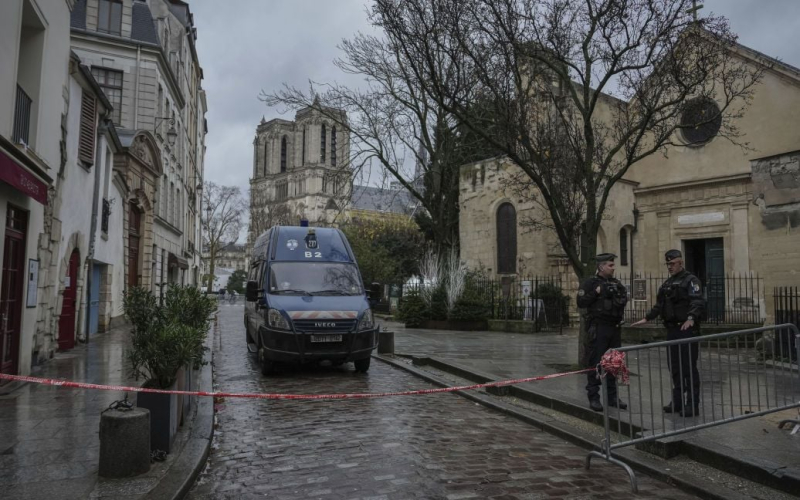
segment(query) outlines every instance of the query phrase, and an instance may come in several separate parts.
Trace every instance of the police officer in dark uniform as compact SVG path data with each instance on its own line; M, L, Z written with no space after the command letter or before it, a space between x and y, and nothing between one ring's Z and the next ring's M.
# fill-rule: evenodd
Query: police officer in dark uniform
M670 276L659 289L656 303L643 319L631 325L636 327L660 316L667 330L667 340L676 340L699 336L699 323L705 311L705 302L702 295L701 284L699 279L684 269L681 251L672 249L664 254ZM685 417L691 417L699 414L700 386L700 378L697 366L699 343L688 343L669 347L668 356L668 364L672 380L672 401L662 409L667 413L677 413Z
M589 337L587 356L589 366L597 366L607 349L621 347L621 329L627 297L627 290L621 282L613 277L616 255L605 253L596 256L597 268L596 275L584 281L578 293L577 300L578 307L587 309L587 326ZM600 401L601 382L596 372L592 371L588 375L587 392L591 410L602 411L603 407ZM627 409L627 404L618 399L616 381L613 376L607 375L608 406Z

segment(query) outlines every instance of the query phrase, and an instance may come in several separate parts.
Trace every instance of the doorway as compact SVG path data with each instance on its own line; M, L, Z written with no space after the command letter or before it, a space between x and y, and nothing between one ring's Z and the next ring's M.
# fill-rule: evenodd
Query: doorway
M709 238L694 240L684 240L686 269L700 279L706 301L707 321L718 323L725 321L725 275L723 238Z
M98 332L99 318L100 294L102 265L94 264L92 268L91 288L89 302L89 334L95 334Z
M139 286L139 253L141 233L141 213L132 201L129 207L128 259L128 287Z
M2 290L0 294L0 372L8 374L17 374L20 338L23 297L23 283L26 277L25 264L25 246L27 232L28 212L8 204L7 210L2 273Z
M75 249L70 256L67 273L65 277L65 286L63 294L63 303L61 315L59 321L58 347L61 351L72 349L75 345L75 334L77 291L77 286L78 270L80 259L79 251Z

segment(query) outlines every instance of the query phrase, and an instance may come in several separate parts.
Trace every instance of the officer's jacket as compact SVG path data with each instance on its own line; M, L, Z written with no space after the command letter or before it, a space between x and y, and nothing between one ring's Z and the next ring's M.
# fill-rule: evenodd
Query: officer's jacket
M601 321L618 324L623 318L625 306L627 302L627 290L621 282L614 278L603 278L599 274L585 280L578 291L577 302L578 307L587 309L589 320ZM598 286L601 288L600 293L595 292Z
M696 324L702 319L705 312L705 301L702 294L701 284L699 279L684 269L680 272L668 278L659 289L656 303L646 315L648 321L660 316L664 322L673 322L682 323L691 318Z

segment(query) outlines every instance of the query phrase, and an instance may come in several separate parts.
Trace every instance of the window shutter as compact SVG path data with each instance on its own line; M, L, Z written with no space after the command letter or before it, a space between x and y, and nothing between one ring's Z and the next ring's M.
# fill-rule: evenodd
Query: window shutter
M79 142L79 160L89 167L94 164L95 131L96 99L91 93L84 91L82 97L80 125Z

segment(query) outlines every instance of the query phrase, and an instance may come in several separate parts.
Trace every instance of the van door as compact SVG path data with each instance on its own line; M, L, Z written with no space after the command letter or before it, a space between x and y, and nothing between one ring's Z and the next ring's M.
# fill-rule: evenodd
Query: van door
M250 342L255 342L256 338L256 332L254 329L254 318L257 312L257 302L253 302L245 300L245 312L244 317L245 327L247 331L247 340ZM251 265L247 278L248 281L257 281L257 271L260 266L256 263Z
M265 322L265 307L269 306L262 306L262 303L266 303L267 297L267 286L265 277L266 273L267 265L265 261L263 261L255 268L256 276L254 280L258 282L258 287L262 292L262 297L258 302L253 302L252 327L253 336L254 340L257 340L258 333Z

